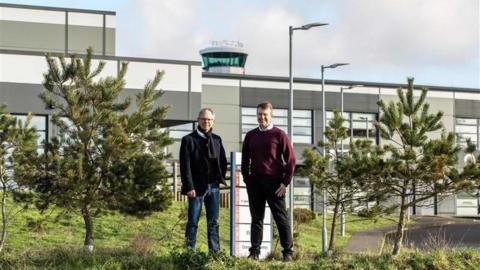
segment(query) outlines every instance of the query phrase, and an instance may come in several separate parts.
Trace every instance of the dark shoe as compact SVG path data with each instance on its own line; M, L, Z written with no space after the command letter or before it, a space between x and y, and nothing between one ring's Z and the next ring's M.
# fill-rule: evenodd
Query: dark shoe
M289 262L294 260L293 257L293 255L291 254L284 254L283 257L283 262Z
M259 254L254 253L250 253L248 257L248 259L254 260L257 261L259 260Z

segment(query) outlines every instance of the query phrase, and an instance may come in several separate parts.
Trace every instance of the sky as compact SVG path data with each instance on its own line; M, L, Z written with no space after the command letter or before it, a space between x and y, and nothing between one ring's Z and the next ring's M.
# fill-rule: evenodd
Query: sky
M7 3L116 11L116 55L123 56L201 61L199 50L209 46L211 41L228 40L243 42L249 55L245 69L247 74L282 76L288 76L288 29L290 25L296 27L313 22L329 23L328 26L313 28L307 31L295 31L293 37L293 73L295 77L320 78L321 65L345 62L351 65L325 70L325 79L396 83L406 83L406 77L415 77L415 84L475 88L480 88L480 0L474 0L269 0L75 0L22 0L10 1L0 0L1 3Z

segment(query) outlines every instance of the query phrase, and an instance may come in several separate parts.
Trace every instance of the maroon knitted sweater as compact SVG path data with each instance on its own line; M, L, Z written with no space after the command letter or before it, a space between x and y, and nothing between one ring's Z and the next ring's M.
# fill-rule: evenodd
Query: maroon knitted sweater
M243 177L248 181L252 177L258 176L277 177L286 185L288 185L292 179L296 163L294 152L289 139L285 132L274 126L271 130L262 131L258 128L253 129L246 134L243 144L242 151L242 162L241 169Z

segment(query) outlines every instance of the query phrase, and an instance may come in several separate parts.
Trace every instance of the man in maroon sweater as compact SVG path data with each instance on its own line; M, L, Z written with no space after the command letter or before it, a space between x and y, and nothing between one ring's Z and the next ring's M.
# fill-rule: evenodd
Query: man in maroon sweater
M265 204L267 201L278 229L284 261L288 261L292 260L293 250L293 242L291 230L286 209L285 198L286 188L292 179L296 162L292 145L288 137L284 131L272 125L272 114L273 108L271 102L264 102L257 105L257 120L260 126L252 130L247 133L244 140L242 150L242 163L241 168L243 177L247 187L251 217L251 245L249 258L258 260L263 236L263 223L265 211Z

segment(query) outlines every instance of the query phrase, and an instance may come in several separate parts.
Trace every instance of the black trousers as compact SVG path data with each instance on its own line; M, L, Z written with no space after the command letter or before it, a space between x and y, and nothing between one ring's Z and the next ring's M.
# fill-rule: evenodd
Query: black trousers
M281 245L283 248L283 254L293 254L293 242L291 230L286 209L285 196L279 197L275 195L275 191L279 188L281 183L279 178L263 177L251 177L247 184L247 190L249 201L249 207L252 219L251 226L251 244L250 253L259 254L263 237L263 222L265 214L265 210L266 202L268 202L273 218L277 226Z

